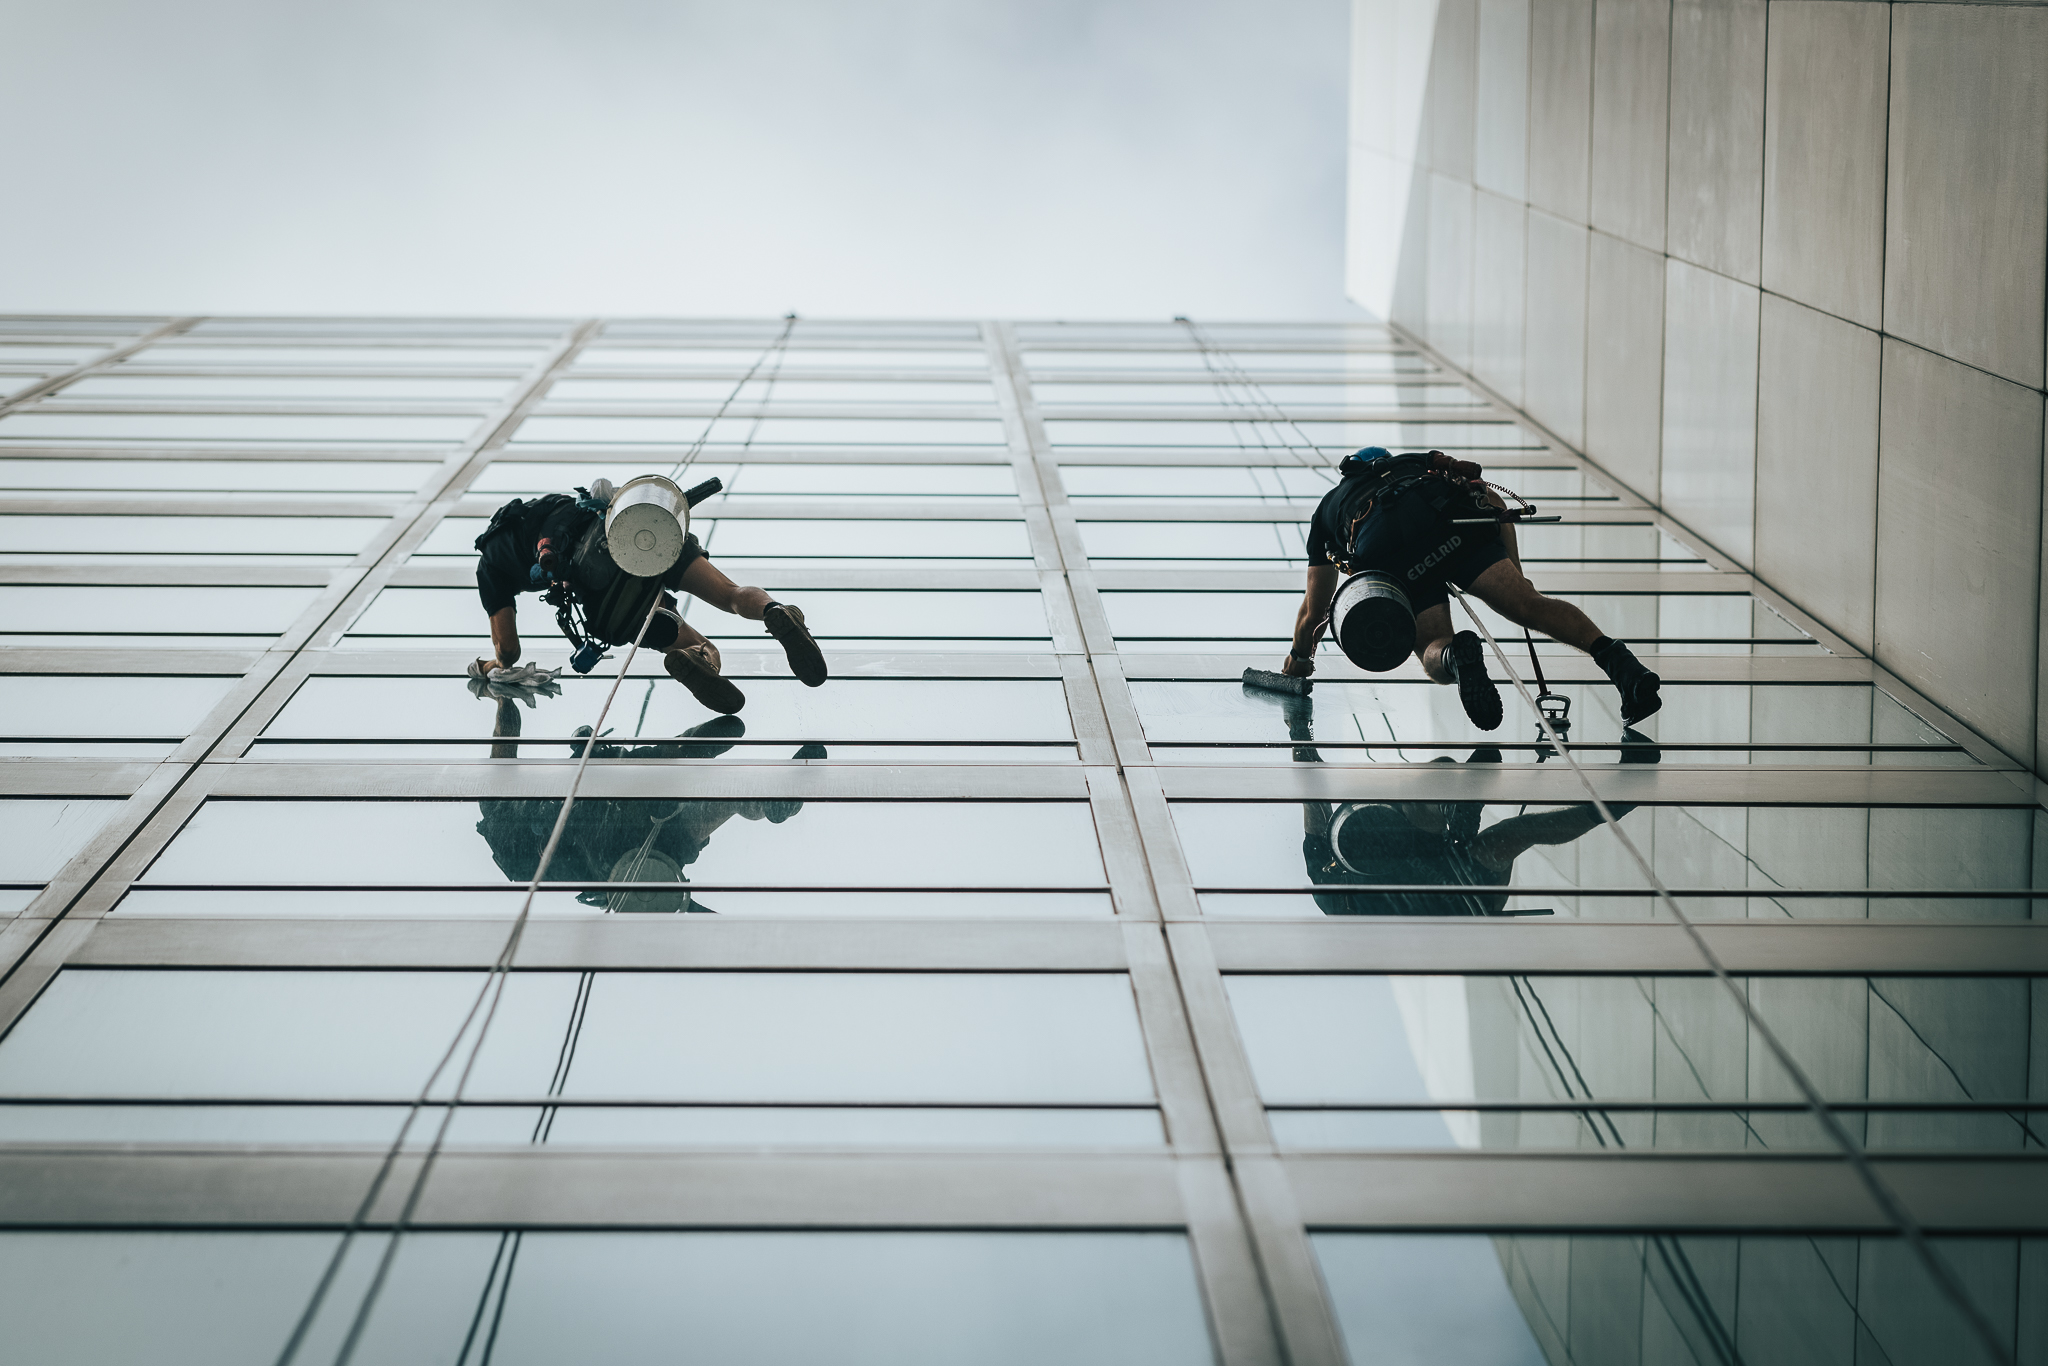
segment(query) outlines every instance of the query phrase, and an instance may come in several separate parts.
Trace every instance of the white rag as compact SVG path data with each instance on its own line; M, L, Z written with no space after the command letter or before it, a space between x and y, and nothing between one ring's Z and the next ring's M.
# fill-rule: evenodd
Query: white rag
M473 660L468 667L469 689L477 698L489 697L524 701L531 708L535 706L537 698L559 696L561 691L557 678L561 670L550 670L534 664L489 667L481 660Z

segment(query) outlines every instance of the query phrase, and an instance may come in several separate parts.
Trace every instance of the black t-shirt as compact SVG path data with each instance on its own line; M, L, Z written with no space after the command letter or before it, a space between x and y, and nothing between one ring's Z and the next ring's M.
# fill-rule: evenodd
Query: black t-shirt
M1307 556L1310 566L1331 564L1334 560L1348 557L1350 548L1348 531L1371 497L1378 480L1363 476L1345 477L1325 494L1310 520L1307 538Z
M536 564L538 543L544 536L552 540L565 561L595 513L578 507L571 495L552 495L500 509L505 524L483 544L476 572L481 603L487 616L513 604L517 595L540 588L530 580L532 567Z
M1334 563L1350 558L1352 547L1351 529L1373 498L1395 483L1403 483L1432 469L1432 456L1428 453L1406 453L1397 455L1385 454L1366 461L1354 456L1343 462L1344 478L1324 495L1311 519L1307 540L1307 558L1311 566Z

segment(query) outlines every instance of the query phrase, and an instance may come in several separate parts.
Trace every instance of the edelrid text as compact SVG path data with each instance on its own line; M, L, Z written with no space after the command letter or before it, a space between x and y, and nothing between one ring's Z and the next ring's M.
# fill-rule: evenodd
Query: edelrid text
M1453 535L1444 543L1408 570L1406 576L1408 580L1414 581L1426 570L1445 558L1462 544L1462 535Z

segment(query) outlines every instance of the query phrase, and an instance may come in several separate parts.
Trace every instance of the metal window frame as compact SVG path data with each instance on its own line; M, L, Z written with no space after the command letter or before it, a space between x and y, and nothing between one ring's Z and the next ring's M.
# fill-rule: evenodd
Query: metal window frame
M427 1227L1177 1228L1188 1232L1220 1360L1232 1366L1345 1360L1308 1234L1327 1229L1883 1231L1884 1221L1838 1160L1809 1154L1301 1153L1277 1146L1223 987L1227 973L1646 974L1697 972L1701 960L1675 924L1610 921L1240 920L1205 916L1172 819L1174 802L1330 800L1568 802L1583 796L1557 768L1184 763L1152 753L1131 685L1158 678L1227 680L1265 659L1226 643L1205 654L1119 652L1102 595L1146 591L1294 591L1299 572L1258 565L1156 567L1088 560L1084 522L1298 522L1308 503L1069 499L1061 466L1289 466L1299 457L1270 447L1058 446L1046 419L1244 422L1219 404L1040 405L1033 383L1211 385L1205 370L1062 367L1061 352L1194 352L1169 324L834 323L795 348L865 353L862 365L789 367L780 376L842 383L955 382L988 387L973 403L778 404L751 409L826 418L999 418L1003 446L706 446L706 463L1009 465L1015 500L730 501L720 517L1023 521L1031 558L997 566L781 565L749 570L787 590L961 588L1037 591L1048 612L1047 646L1028 653L834 651L842 672L872 677L1059 679L1073 720L1075 757L1060 763L593 764L583 790L602 796L751 795L826 800L1062 800L1090 805L1114 916L1082 920L771 920L536 918L521 952L522 970L1117 972L1130 978L1167 1136L1164 1149L1135 1152L460 1150L444 1155L416 1222ZM345 640L347 627L385 587L464 587L463 566L407 560L444 517L485 515L498 501L467 489L490 462L617 465L627 451L580 443L507 445L528 414L709 416L707 404L546 400L560 378L739 379L742 367L633 363L633 352L758 349L775 329L758 321L563 321L154 319L96 359L0 399L0 411L478 413L463 443L44 444L0 449L6 458L434 462L436 469L411 496L208 504L207 515L378 516L386 523L362 553L336 565L0 564L2 584L303 585L319 595L288 629L259 646L155 651L0 646L4 673L234 676L229 693L163 761L51 757L0 761L0 795L117 797L122 807L21 913L0 920L0 1033L61 970L478 968L493 956L506 924L498 918L179 918L109 914L202 801L270 798L429 799L559 795L566 763L267 758L255 741L309 676L447 676L467 654ZM1560 570L1540 577L1565 593L1747 595L1822 646L1812 655L1663 655L1658 665L1673 684L1874 685L1957 741L1976 767L1674 764L1596 774L1602 796L1635 802L2037 809L2042 796L2031 773L1399 328L1216 325L1219 344L1247 353L1414 355L1429 369L1378 374L1258 370L1269 384L1467 386L1478 404L1346 409L1341 420L1526 427L1542 445L1476 449L1496 468L1571 468L1616 489L1617 504L1569 507L1572 522L1652 524L1700 558L1704 570ZM315 1228L343 1223L376 1154L348 1148L0 1144L0 1227ZM2048 927L1986 919L1967 922L1706 922L1702 931L1733 971L1775 975L2048 974ZM505 378L499 401L52 400L72 381L114 367L138 375ZM1930 1230L2007 1233L2048 1228L2048 1168L1973 1153L1876 1160ZM57 494L0 501L0 513L190 515L205 499L175 492L93 501ZM517 351L527 366L294 363L294 349ZM891 364L891 352L978 352L983 368ZM780 675L774 653L733 648L725 660L739 678ZM275 350L278 366L206 362L208 346ZM1587 661L1561 656L1548 669L1559 682L1598 682ZM1333 660L1323 678L1366 677Z

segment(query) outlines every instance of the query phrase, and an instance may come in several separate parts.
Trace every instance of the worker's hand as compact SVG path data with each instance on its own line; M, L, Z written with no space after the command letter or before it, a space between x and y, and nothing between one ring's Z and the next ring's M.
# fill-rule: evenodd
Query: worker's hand
M1476 480L1481 478L1483 474L1483 467L1478 463L1467 460L1452 460L1450 464L1451 471L1457 478L1467 480Z
M476 658L467 671L468 675L473 678L487 680L491 671L498 666L494 659Z
M1313 675L1315 666L1313 657L1298 659L1290 653L1282 662L1281 671L1285 676L1306 678Z

